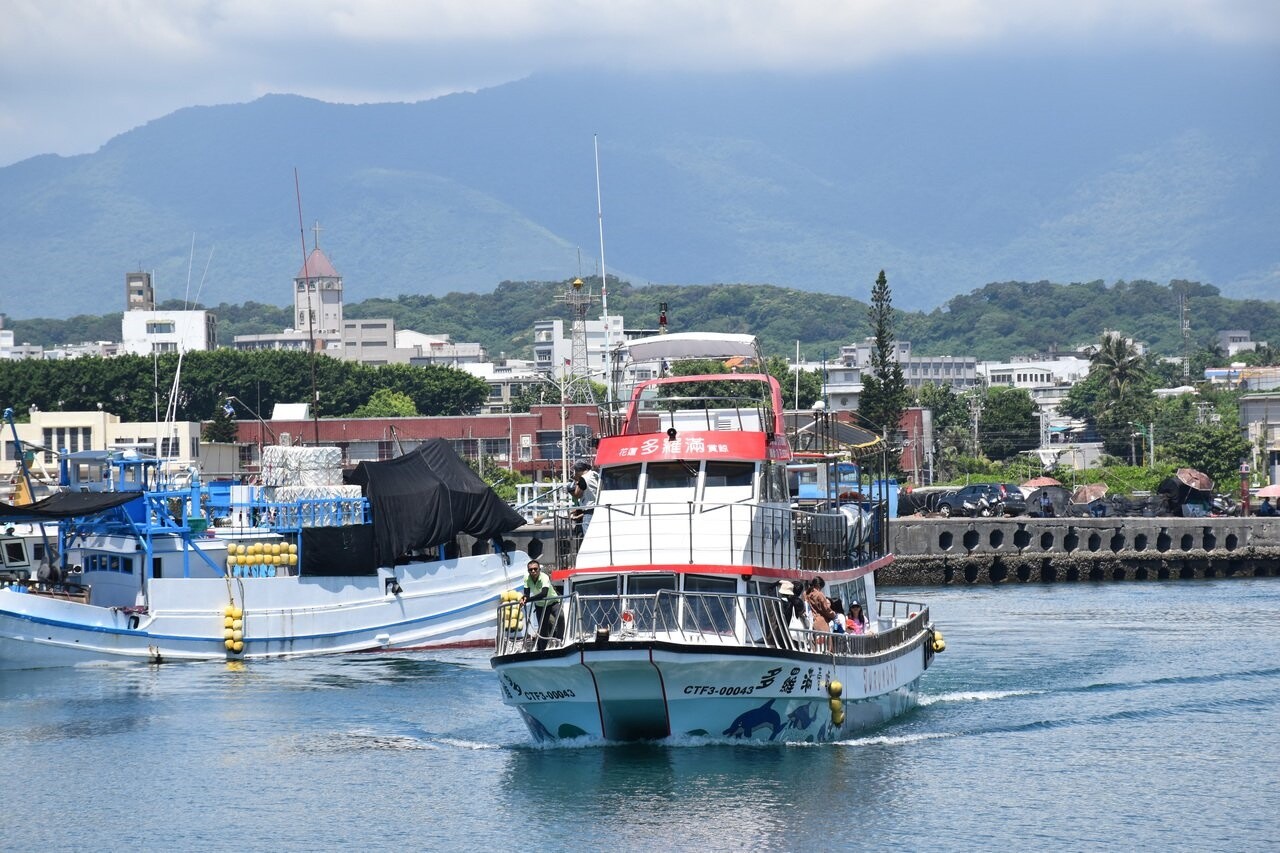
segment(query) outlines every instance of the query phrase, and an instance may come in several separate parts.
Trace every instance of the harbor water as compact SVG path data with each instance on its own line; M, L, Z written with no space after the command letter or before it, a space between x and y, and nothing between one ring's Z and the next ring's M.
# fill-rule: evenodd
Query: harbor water
M949 647L923 678L921 705L890 725L834 744L780 746L674 741L635 745L583 744L536 747L513 711L502 704L486 651L471 650L240 664L120 665L0 673L0 741L9 806L0 822L0 851L100 850L662 850L1275 850L1280 841L1280 579L1247 580L895 589L884 594L927 601Z

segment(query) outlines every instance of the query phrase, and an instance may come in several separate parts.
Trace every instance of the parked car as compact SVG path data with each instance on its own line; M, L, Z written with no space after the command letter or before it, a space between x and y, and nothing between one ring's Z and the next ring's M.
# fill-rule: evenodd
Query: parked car
M1027 509L1026 501L1017 485L997 483L980 483L965 486L940 498L937 507L938 512L944 516L1011 516L1024 514Z

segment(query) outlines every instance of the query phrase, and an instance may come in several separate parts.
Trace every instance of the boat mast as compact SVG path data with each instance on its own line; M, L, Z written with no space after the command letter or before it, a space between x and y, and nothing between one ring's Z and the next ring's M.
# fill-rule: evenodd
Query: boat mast
M310 371L312 391L311 409L313 421L314 443L316 447L320 445L318 421L318 393L316 375L316 360L314 330L314 314L321 304L319 290L313 294L308 264L308 255L305 245L305 236L300 195L300 184L296 167L294 168L295 186L303 262L304 281L308 298L308 340L310 355Z
M605 248L603 230L602 195L601 190L598 143L598 134L593 134L593 143L595 156L598 226L599 231L602 316L604 324L604 358L606 374L606 400L611 411L614 398L611 378L608 374L611 357L611 332L607 304L607 278L605 262Z

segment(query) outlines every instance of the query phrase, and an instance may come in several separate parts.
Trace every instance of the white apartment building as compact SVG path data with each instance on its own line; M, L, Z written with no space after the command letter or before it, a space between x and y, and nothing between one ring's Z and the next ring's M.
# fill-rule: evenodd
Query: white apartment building
M893 341L891 354L901 368L908 387L917 388L928 383L950 387L957 391L967 390L979 384L976 358L969 356L913 356L910 341ZM838 359L826 365L825 395L828 409L834 411L856 410L863 383L863 372L870 371L874 343L870 338L860 343L844 346Z
M120 354L150 355L154 353L203 351L216 349L216 316L205 310L174 311L132 310L123 312L121 342L119 349Z
M560 319L546 319L535 322L533 347L534 367L539 373L560 378L568 372L572 358L572 323L567 330L565 321ZM603 319L585 321L587 369L593 382L606 384L609 359L606 350L606 325ZM616 347L625 337L622 315L615 315L608 318L608 337L609 345Z

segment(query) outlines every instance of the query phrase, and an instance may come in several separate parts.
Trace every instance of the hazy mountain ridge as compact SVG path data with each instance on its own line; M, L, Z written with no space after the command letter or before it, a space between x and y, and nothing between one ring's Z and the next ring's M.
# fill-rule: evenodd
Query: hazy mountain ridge
M1274 59L1134 56L1021 62L1019 75L993 64L956 73L935 62L842 76L538 77L484 91L413 104L333 105L291 96L268 96L247 104L183 109L113 139L94 154L68 158L42 156L0 170L0 251L23 288L5 289L0 309L14 317L62 316L122 306L123 273L139 267L157 272L160 299L183 298L191 272L193 291L213 250L201 302L286 301L302 255L293 169L299 172L307 241L313 220L322 223L320 243L345 279L348 302L407 294L487 291L504 280L556 280L599 271L592 133L599 133L608 270L638 284L764 283L864 298L877 270L887 269L899 308L929 308L993 281L1200 280L1230 296L1270 297L1280 283L1280 116L1260 106L1280 78Z

